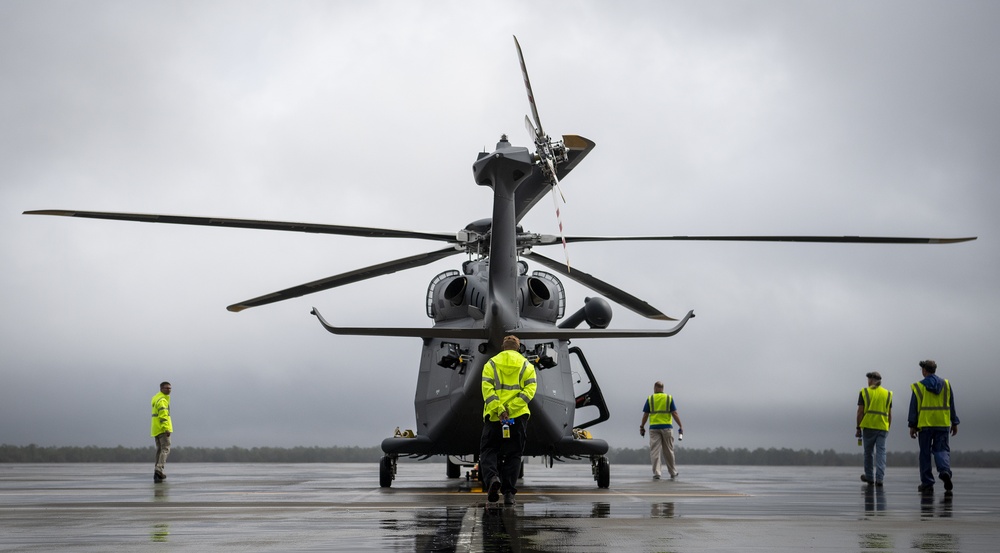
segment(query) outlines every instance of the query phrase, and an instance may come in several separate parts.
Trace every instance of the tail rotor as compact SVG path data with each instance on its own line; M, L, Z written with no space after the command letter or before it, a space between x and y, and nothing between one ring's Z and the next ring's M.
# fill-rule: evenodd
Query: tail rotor
M566 260L567 271L570 271L570 264L559 202L559 198L566 204L566 199L559 185L557 166L569 162L569 150L565 143L567 137L562 141L554 141L543 131L521 48L515 35L514 39L534 124L531 117L525 116L525 126L536 147L535 156L536 163L541 170L547 183L551 185L551 192L558 226Z

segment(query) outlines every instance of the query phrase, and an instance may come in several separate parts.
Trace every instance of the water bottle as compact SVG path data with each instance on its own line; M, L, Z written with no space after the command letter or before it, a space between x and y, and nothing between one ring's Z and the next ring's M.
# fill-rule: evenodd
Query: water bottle
M862 436L858 436L857 439L857 443L859 447L863 445L863 443Z
M509 425L505 421L502 427L502 437L506 439L510 437L510 429Z
M679 431L678 436L678 441L682 441L683 439L683 432L681 431Z

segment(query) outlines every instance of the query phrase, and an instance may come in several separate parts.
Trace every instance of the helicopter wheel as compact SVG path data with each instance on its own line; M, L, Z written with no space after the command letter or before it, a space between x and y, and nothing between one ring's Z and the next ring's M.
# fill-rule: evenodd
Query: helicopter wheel
M598 456L594 463L594 476L599 488L606 489L610 487L610 464L608 460L605 456Z
M379 466L379 479L380 487L386 488L391 487L392 482L395 477L396 467L396 460L394 456L386 455L380 459Z

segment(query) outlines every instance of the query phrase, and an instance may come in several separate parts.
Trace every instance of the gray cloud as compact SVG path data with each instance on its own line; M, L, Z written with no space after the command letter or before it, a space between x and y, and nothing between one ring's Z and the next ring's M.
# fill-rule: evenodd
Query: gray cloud
M179 445L375 445L397 426L411 426L419 340L331 337L307 314L313 304L341 325L428 325L422 301L429 278L455 265L450 261L235 315L224 306L276 289L428 249L423 243L26 217L25 209L62 208L210 215L450 231L489 214L490 195L471 181L470 163L504 132L522 144L527 106L510 34L521 39L546 131L587 136L599 145L566 182L563 215L568 234L850 234L981 237L977 242L948 246L867 246L764 244L578 244L569 251L574 264L676 315L693 308L698 315L682 333L668 340L580 341L610 402L613 419L594 430L618 448L643 446L634 429L651 382L662 378L677 398L690 447L852 448L855 401L866 371L878 369L898 397L889 449L915 449L902 429L909 383L919 378L917 360L931 356L954 383L963 424L955 449L1000 449L1000 434L991 423L1000 307L996 216L1000 79L993 69L999 9L987 3L846 3L694 4L665 2L533 4L513 2L500 9L454 4L344 3L62 3L0 3L0 240L4 385L0 390L0 443L55 445L146 445L146 404L161 379L173 381ZM542 202L524 221L535 232L557 232L549 202ZM652 324L618 307L615 327L648 327ZM571 310L591 292L566 281Z

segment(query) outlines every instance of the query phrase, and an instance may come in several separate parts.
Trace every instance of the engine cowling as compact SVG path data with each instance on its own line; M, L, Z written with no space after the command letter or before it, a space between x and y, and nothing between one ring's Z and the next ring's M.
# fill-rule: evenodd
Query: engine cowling
M466 266L465 275L455 270L446 271L436 276L428 286L427 301L427 315L436 321L452 320L470 317L481 320L485 311L488 292L487 275L474 264Z

